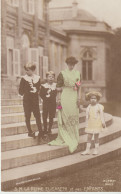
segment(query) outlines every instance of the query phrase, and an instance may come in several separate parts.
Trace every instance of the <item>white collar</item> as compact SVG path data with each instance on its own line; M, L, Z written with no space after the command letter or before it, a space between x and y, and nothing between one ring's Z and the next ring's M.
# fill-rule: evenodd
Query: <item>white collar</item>
M30 82L33 80L33 82L34 84L38 82L40 78L40 76L34 74L33 76L28 76L27 74L22 77L27 81Z
M56 88L56 83L51 84L51 85L47 83L41 85L45 88L48 88L52 90L55 90Z

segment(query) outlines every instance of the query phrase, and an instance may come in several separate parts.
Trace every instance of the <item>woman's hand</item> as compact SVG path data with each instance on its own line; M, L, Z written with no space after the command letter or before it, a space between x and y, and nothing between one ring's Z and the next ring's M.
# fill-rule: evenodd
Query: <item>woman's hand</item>
M58 105L56 106L61 106L61 100L59 98L56 103Z
M78 99L77 102L77 107L80 108L80 99Z

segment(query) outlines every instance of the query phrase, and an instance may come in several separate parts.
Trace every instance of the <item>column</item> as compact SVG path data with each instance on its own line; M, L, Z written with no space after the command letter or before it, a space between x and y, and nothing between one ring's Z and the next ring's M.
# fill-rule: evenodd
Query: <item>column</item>
M7 51L6 44L6 26L7 24L6 19L7 15L6 11L7 13L7 7L6 2L7 1L3 0L1 2L1 74L3 75L7 75L7 59L6 55L7 57L6 53Z

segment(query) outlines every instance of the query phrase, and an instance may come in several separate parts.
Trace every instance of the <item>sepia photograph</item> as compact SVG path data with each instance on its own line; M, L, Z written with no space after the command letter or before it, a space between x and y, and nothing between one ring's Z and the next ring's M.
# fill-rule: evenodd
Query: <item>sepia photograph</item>
M121 192L121 0L1 0L1 103L1 192Z

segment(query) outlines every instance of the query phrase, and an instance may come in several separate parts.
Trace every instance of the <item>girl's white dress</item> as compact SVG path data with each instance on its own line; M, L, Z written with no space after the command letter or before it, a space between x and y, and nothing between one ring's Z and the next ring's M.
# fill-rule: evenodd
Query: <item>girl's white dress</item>
M104 108L101 104L97 104L93 106L91 104L87 107L86 112L86 127L85 132L88 133L94 134L99 133L101 132L103 127L102 128L102 123L105 123L104 119L104 115L103 112Z

